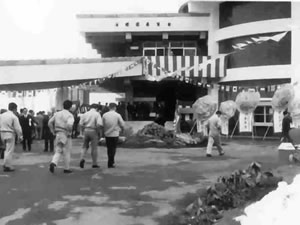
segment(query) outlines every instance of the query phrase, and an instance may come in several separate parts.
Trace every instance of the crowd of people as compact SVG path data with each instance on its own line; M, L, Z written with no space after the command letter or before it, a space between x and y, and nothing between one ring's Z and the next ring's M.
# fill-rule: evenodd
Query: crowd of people
M84 169L85 161L85 157L90 145L92 158L92 168L99 168L98 161L98 142L101 137L105 137L107 148L108 162L107 164L108 168L115 168L115 157L117 144L120 131L124 128L125 123L121 115L117 112L117 104L113 103L107 104L107 109L99 106L101 104L93 104L89 106L89 110L79 116L71 101L67 100L63 104L63 110L55 112L39 112L35 116L33 111L25 108L21 109L19 114L16 103L10 103L8 107L8 111L2 109L0 117L0 130L2 146L4 153L3 171L8 172L14 171L12 164L12 158L15 146L18 141L22 142L23 151L31 151L31 145L34 138L45 140L45 146L44 151L55 152L49 167L50 172L54 173L55 168L58 163L60 158L63 157L65 162L64 173L71 173L70 166L70 161L72 145L72 136L76 119L79 118L78 123L80 132L83 136L83 144L79 166Z

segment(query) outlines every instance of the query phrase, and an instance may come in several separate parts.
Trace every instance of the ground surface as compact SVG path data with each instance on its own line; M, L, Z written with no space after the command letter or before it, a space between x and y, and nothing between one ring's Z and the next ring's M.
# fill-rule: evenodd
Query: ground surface
M74 145L71 164L75 173L66 175L62 173L62 168L58 168L53 176L48 170L48 164L51 158L51 153L42 153L42 142L36 140L31 153L23 153L18 145L15 164L17 171L13 173L6 173L0 172L0 225L74 225L79 224L96 225L161 225L166 224L165 215L189 204L187 199L200 188L206 187L216 180L219 176L231 173L234 169L243 169L254 160L263 164L264 170L272 169L283 175L288 182L300 171L300 167L296 166L279 165L277 157L277 141L228 140L224 148L227 154L222 157L217 156L216 151L213 158L205 158L205 148L169 149L161 149L153 148L137 149L119 148L116 157L117 169L106 169L106 155L104 147L101 147L99 156L101 169L91 169L91 161L89 157L85 169L78 168L81 139L76 139ZM226 225L233 224L232 217L241 214L238 209L225 213L225 217L219 224Z

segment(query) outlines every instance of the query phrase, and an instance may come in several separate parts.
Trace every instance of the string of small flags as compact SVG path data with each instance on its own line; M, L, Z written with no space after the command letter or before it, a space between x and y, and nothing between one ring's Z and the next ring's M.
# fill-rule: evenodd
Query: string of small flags
M51 90L55 92L57 90L55 89L40 89L38 90L30 90L14 91L0 91L0 95L5 96L12 98L25 97L34 97L38 95L39 94L43 93L47 93Z
M119 70L104 77L95 79L90 81L79 84L79 87L83 87L95 85L99 85L106 81L110 79L115 78L121 75L121 74L134 68L138 65L142 63L142 59L144 58L140 58L127 66ZM75 86L70 86L73 87Z
M224 85L220 85L219 88L219 90L226 92L237 92L246 91L250 89L261 92L263 91L266 92L274 92L279 89L280 89L281 85L268 85L261 87L263 86L242 86Z

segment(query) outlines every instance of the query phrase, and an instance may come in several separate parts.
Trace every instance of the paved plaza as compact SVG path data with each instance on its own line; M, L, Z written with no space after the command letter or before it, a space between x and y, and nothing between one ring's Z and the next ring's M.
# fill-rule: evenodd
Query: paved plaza
M263 170L271 169L284 176L285 180L290 181L300 170L297 165L279 165L276 151L279 141L226 140L224 147L226 155L221 157L217 156L217 151L213 151L215 157L209 158L205 157L205 148L160 149L154 148L137 149L119 148L117 153L116 162L117 168L107 170L106 163L106 151L105 147L100 147L100 169L91 169L91 158L89 157L84 170L78 168L81 139L75 139L71 165L74 173L65 175L60 167L52 175L48 170L48 165L51 158L51 153L43 153L43 141L35 141L32 152L28 153L23 153L19 144L17 148L16 159L16 171L12 173L6 173L0 172L0 225L6 225L74 225L78 224L99 225L162 225L166 223L164 219L166 215L186 206L184 201L190 193L195 193L198 189L206 187L216 180L219 176L231 173L234 169L243 169L254 160L263 164Z

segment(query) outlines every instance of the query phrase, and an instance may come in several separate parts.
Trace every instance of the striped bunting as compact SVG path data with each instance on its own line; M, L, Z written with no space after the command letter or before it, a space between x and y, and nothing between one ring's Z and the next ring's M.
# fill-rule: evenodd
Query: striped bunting
M154 56L144 57L143 68L143 73L148 80L159 81L165 78L170 77L181 77L183 80L188 79L201 81L202 78L220 78L226 76L226 59L227 54L223 54L216 57L204 56L203 57L199 56Z

